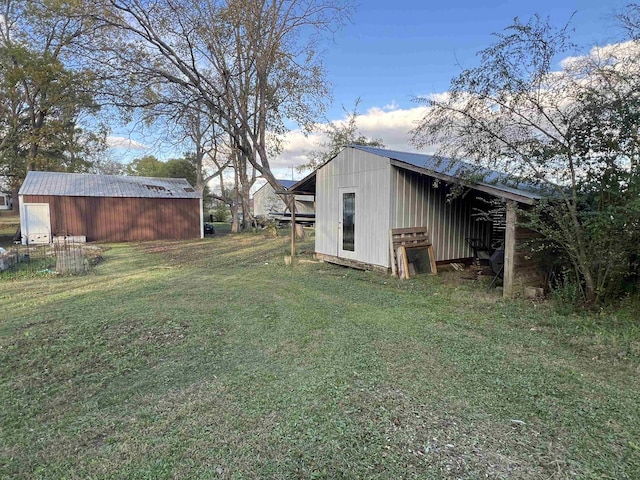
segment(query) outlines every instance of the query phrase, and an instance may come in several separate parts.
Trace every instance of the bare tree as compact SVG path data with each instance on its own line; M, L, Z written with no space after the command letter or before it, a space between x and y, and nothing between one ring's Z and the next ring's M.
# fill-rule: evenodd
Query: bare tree
M278 138L287 131L287 123L292 122L308 129L323 110L329 94L319 50L321 42L348 18L350 7L344 0L229 0L225 1L167 0L101 0L94 10L96 19L110 26L110 36L104 36L97 50L107 56L119 74L110 73L110 78L119 78L118 85L127 92L119 100L122 106L144 109L158 100L158 92L170 84L178 87L206 108L209 117L219 124L229 138L234 155L240 163L239 180L253 178L254 170L276 189L280 186L271 171L270 156L279 150ZM132 79L129 86L122 78ZM242 195L248 208L248 196ZM245 161L249 167L241 166Z

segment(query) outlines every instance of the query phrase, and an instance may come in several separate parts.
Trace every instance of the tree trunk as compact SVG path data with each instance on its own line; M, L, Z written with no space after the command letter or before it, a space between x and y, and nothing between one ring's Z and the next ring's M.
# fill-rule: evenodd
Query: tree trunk
M20 207L18 191L19 191L19 187L15 187L11 189L11 193L12 209L15 212L19 212L19 207Z
M593 277L592 273L589 267L589 262L581 259L581 263L580 267L585 284L585 300L588 306L592 306L596 304L597 294Z
M239 233L240 231L240 225L238 213L239 213L238 204L238 202L234 200L230 206L232 218L231 227L231 232L234 233Z

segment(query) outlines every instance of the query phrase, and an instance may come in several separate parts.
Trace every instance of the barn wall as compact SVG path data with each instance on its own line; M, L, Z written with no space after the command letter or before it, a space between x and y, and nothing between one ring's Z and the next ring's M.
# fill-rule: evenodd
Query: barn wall
M354 187L358 189L356 196L356 209L355 260L369 264L389 267L389 230L390 214L389 210L390 184L390 164L388 159L351 148L346 148L338 156L318 170L316 176L316 221L315 242L316 253L338 257L338 235L340 208L340 188Z
M391 198L391 228L399 228L427 226L434 248L437 261L452 260L472 257L473 253L464 238L480 238L489 246L491 225L472 216L477 209L486 210L488 205L476 199L483 194L473 191L469 192L463 198L459 197L447 201L447 195L450 191L445 182L434 183L434 178L393 167L391 174L392 193Z
M46 203L50 204L51 230L53 235L85 235L88 241L114 242L165 239L187 239L200 238L200 199L127 198L105 197L72 197L24 195L24 203Z

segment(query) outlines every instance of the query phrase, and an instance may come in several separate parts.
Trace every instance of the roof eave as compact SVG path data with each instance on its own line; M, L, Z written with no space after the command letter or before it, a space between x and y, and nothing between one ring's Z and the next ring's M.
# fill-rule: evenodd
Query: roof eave
M486 184L462 181L460 178L437 172L426 168L418 167L402 161L390 158L391 165L407 170L426 175L451 183L459 183L467 187L498 197L524 204L533 205L541 198L539 197L534 198L505 191L499 188Z

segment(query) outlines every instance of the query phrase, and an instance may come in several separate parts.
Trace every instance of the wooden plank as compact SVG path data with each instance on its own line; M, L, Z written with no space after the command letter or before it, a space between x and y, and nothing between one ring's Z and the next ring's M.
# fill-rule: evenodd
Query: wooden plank
M409 271L406 251L405 247L401 246L396 248L396 252L398 267L398 277L401 279L409 279Z
M431 274L436 276L437 272L437 267L435 254L434 250L433 245L428 246L428 250L431 266Z
M399 241L407 239L424 239L429 238L429 235L425 232L407 233L403 234L399 234L395 232L391 232L394 239L394 241Z
M384 273L388 273L389 269L390 268L379 265L370 264L363 262L334 256L320 253L316 253L315 256L318 260L339 265L357 269L362 270L367 270L376 271Z
M397 235L412 233L422 233L427 234L428 228L426 227L413 227L409 228L396 228L392 229L393 233Z
M433 243L427 239L417 239L413 240L407 239L402 239L400 240L394 240L393 243L396 247L400 245L410 247L429 247Z

